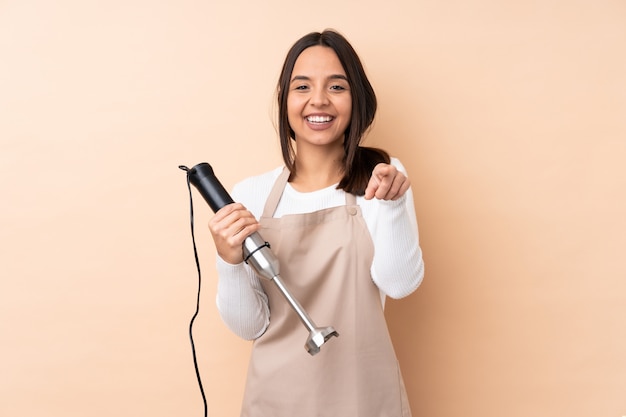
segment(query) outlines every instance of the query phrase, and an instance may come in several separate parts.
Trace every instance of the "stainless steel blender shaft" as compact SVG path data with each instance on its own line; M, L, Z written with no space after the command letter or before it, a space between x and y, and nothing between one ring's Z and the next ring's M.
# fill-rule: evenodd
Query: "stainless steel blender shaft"
M330 338L340 336L333 327L317 327L298 301L294 298L285 286L280 277L279 264L277 259L270 249L269 245L261 236L257 231L246 238L243 246L244 258L248 264L252 266L260 276L266 279L273 281L288 302L297 314L302 322L309 331L309 336L305 344L305 348L312 356L319 352L322 345Z

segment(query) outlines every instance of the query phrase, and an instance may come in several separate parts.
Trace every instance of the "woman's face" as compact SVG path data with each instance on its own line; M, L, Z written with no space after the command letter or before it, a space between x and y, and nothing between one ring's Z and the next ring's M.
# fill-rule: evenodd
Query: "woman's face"
M350 87L344 70L336 54L331 48L323 46L313 46L304 50L297 59L292 72L287 99L288 122L295 133L296 142L300 145L307 143L320 146L343 144L344 133L350 122L352 107L352 101Z

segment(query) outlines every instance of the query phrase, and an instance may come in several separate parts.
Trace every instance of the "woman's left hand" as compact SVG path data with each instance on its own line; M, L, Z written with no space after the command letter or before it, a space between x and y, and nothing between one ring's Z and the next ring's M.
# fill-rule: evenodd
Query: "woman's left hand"
M406 193L410 186L410 182L408 178L394 166L389 164L380 163L374 168L365 192L364 199L369 200L375 197L382 200L396 200Z

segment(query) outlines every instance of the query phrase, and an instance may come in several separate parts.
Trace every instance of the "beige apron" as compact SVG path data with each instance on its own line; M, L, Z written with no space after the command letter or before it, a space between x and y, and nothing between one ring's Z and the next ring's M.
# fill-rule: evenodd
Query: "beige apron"
M260 221L262 228L260 232L280 261L281 279L318 326L334 326L340 337L328 339L316 356L311 356L304 347L308 332L273 282L262 279L262 285L269 298L270 323L265 333L254 342L249 367L241 417L411 417L403 382L385 321L378 288L372 281L370 271L374 250L372 240L354 195L346 193L346 205L306 214L288 215L278 218L272 218L289 176L286 168L276 181L267 201Z

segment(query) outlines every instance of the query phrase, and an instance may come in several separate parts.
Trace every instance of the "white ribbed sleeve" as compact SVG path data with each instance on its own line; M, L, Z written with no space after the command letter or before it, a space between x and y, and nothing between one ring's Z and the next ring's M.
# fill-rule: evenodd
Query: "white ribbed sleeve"
M380 290L383 303L385 296L400 298L408 295L420 285L424 275L424 265L420 247L412 193L410 188L405 195L396 201L366 200L362 197L357 197L357 203L360 207L374 243L375 252L371 271L373 280ZM254 271L244 263L233 265L227 263L218 257L217 264L218 277L217 307L224 322L234 333L245 339L251 340L261 336L269 324L270 316L267 298ZM345 193L334 186L310 193L298 193L288 183L274 215L280 217L286 214L308 213L345 204ZM248 178L235 186L232 193L233 199L245 205L257 218L261 217L265 202L276 179L282 170L281 167L262 175ZM406 170L398 159L392 158L392 164L406 175Z

